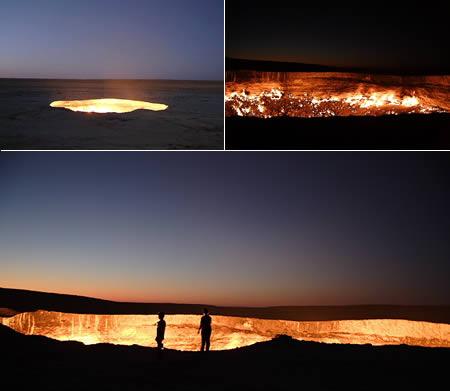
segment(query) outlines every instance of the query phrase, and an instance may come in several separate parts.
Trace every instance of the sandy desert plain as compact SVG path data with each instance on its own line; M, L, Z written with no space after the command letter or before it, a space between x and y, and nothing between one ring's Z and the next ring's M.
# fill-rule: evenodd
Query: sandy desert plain
M140 80L56 80L34 79L0 79L0 148L7 149L132 149L223 149L223 82L194 81ZM51 103L55 101L99 99L105 98L128 99L168 105L167 110L159 111L138 110L127 113L93 113L75 112L62 108L50 107Z

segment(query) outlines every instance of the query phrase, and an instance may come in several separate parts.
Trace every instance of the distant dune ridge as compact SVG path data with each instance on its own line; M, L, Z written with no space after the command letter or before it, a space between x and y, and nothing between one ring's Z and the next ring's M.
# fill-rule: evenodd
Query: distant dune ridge
M83 314L156 314L161 311L171 314L201 314L204 307L208 307L213 315L234 316L267 319L304 321L375 319L400 319L450 324L450 306L412 306L390 305L361 305L339 306L288 306L266 307L228 307L205 304L142 303L117 302L87 297L16 289L0 288L0 307L8 308L18 312L25 312L41 310Z
M405 68L400 69L392 68L374 68L352 67L333 66L295 62L281 61L256 60L252 59L243 59L230 57L226 57L225 63L226 65L226 71L245 70L272 72L350 72L392 75L448 75L449 71L446 67L436 68L420 68L412 66L407 69Z

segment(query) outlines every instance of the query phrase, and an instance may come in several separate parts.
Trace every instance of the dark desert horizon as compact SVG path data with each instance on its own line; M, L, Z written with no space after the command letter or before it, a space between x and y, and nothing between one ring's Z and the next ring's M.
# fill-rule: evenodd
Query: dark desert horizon
M295 1L283 0L275 4L261 4L255 0L250 0L243 3L236 0L228 0L226 4L226 57L241 59L313 64L336 67L390 69L399 72L416 70L429 75L435 72L450 74L450 57L441 55L446 51L448 36L446 25L447 4L443 1L433 2L433 7L424 7L420 4L404 1L392 3L381 2L367 6L350 2L342 4L329 4L299 3ZM279 28L267 28L275 24Z
M164 308L160 306L166 305L170 308L172 306L180 306L193 307L197 309L206 308L242 309L244 310L249 309L254 310L275 309L279 310L288 309L294 309L298 310L305 309L334 309L359 308L363 309L378 308L433 308L437 309L442 308L444 312L450 310L450 304L446 303L436 304L422 304L418 303L412 304L408 304L400 303L392 304L385 302L366 303L362 302L347 304L348 303L332 304L327 303L317 304L310 304L306 303L300 304L276 304L268 305L262 304L248 305L230 302L231 303L197 302L171 301L145 301L136 299L122 300L111 297L89 296L72 292L28 289L29 288L18 286L0 286L0 290L7 292L13 292L17 291L26 295L27 293L32 294L36 293L50 296L61 297L62 302L64 297L70 297L94 301L132 305L149 305L150 307L154 304L158 308ZM36 304L30 303L30 308L33 308ZM7 310L6 306L0 310Z

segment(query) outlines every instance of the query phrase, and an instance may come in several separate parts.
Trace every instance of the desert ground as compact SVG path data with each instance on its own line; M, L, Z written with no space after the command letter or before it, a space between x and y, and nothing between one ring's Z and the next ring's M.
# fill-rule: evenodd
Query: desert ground
M348 345L330 345L292 340L288 337L280 337L268 342L258 343L249 347L226 351L196 352L184 352L165 350L162 356L153 348L100 344L87 346L77 342L61 342L38 336L25 336L0 325L0 342L4 352L2 386L18 389L75 390L84 389L107 390L140 390L145 389L168 390L242 390L283 390L302 389L329 390L432 389L433 384L446 385L446 371L450 358L450 349L409 347L405 346L383 347Z
M226 143L227 149L236 150L315 150L319 149L336 150L367 150L431 150L448 149L450 145L450 114L407 114L395 116L365 117L295 118L272 118L268 119L232 117L226 118Z
M402 389L429 389L436 383L445 384L446 369L450 360L450 348L408 346L404 344L392 346L375 346L368 344L323 343L300 341L284 335L243 347L220 350L206 352L165 349L162 353L150 346L99 343L85 344L73 341L59 341L44 336L23 334L0 324L0 342L4 354L2 368L2 386L20 389L74 390L85 389L108 390L168 389L199 390L207 389L288 390L295 388L320 390L351 389L359 390ZM78 296L0 288L0 316L7 319L47 310L64 323L69 320L51 311L62 311L86 318L86 314L101 314L92 316L118 316L122 314L155 314L163 309L169 314L200 314L203 305L128 303L116 302ZM225 314L235 317L244 315L262 319L292 319L309 320L398 318L440 323L450 323L450 307L432 306L379 306L277 307L257 308L208 306L214 319ZM28 327L39 327L36 322Z
M223 149L223 82L161 81L135 80L64 80L0 79L0 149ZM53 101L68 100L101 99L99 98L115 98L139 100L169 105L168 110L156 112L141 110L120 114L101 114L73 112L65 109L49 107Z

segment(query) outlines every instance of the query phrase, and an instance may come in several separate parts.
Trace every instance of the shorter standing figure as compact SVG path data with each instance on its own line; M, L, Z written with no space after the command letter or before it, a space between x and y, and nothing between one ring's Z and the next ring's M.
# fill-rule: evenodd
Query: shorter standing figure
M201 345L201 351L204 351L206 346L206 351L209 351L210 347L210 340L212 329L211 325L212 321L211 317L209 316L208 309L204 307L204 315L202 316L198 332L202 331L201 332L201 336L202 340Z
M158 316L160 320L157 323L157 335L155 339L157 343L158 350L161 351L164 349L163 342L165 335L165 333L166 323L164 319L165 314L164 312L160 312Z

